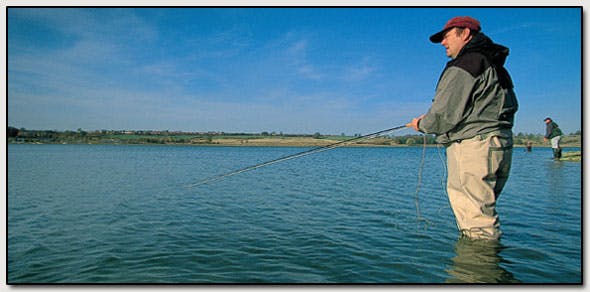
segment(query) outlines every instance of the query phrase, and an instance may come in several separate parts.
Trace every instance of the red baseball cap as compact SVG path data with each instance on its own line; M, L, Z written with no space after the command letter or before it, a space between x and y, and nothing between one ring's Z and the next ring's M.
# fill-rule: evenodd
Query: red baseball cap
M459 16L451 19L446 23L442 30L435 34L430 37L430 41L434 43L440 43L443 38L445 33L450 29L455 27L468 28L474 31L480 31L481 29L480 23L477 19L467 16Z

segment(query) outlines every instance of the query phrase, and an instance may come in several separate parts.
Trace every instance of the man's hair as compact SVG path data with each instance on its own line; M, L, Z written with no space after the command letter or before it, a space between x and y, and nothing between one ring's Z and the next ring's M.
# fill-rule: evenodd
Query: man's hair
M467 28L464 27L456 27L456 34L459 35ZM474 36L480 32L472 29L470 29L470 36Z

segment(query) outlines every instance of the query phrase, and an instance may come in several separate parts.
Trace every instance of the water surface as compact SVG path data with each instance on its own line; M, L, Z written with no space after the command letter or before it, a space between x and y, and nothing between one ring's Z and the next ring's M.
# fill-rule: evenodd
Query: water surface
M8 283L19 283L459 283L463 282L508 283L581 283L581 163L551 161L551 149L536 148L530 154L515 148L512 173L497 205L504 235L498 245L459 239L445 189L444 149L427 148L420 188L416 194L423 148L339 148L236 175L214 183L191 188L186 187L211 176L305 150L287 147L211 147L100 145L11 145L8 150Z

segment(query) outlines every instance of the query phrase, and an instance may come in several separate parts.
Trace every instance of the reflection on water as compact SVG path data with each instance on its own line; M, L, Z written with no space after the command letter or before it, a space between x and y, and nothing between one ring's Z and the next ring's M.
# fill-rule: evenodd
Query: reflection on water
M548 161L546 169L546 175L549 188L548 194L553 198L561 197L564 190L564 173L563 169L565 168L565 163L561 161Z
M501 264L505 262L499 254L503 248L501 244L497 241L479 240L474 240L464 237L460 237L456 243L455 248L456 255L452 259L452 265L447 271L449 277L445 283L521 283L515 278L513 274L503 268Z
M503 235L500 246L457 238L455 222L445 191L445 168L438 148L427 148L420 191L415 193L417 175L423 150L417 147L373 148L341 148L236 176L217 183L195 188L186 186L216 174L299 152L301 148L279 147L217 147L118 145L11 145L7 149L7 281L14 284L55 283L227 283L480 283L582 283L582 172L580 163L556 162L550 159L550 148L530 152L514 151L511 176L497 205L502 221Z

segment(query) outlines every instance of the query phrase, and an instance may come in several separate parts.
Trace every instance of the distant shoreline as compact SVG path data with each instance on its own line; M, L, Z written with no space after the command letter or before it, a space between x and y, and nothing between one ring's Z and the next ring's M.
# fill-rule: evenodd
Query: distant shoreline
M161 146L179 146L212 147L218 146L221 147L320 147L329 145L340 142L336 140L321 140L314 142L310 142L294 141L290 142L280 141L250 141L246 142L226 141L214 141L210 143L120 143L114 142L110 143L100 142L23 142L9 141L7 145L94 145L138 145ZM379 144L367 142L357 143L353 142L349 144L345 143L338 147L350 147L393 148L416 147L434 147L443 146L440 144L427 144L417 143L409 145L405 144ZM561 148L580 148L583 146L576 144L562 144ZM539 148L551 148L550 144L542 145L533 146L532 149ZM514 148L527 148L522 144L515 144Z
M273 132L251 133L195 132L153 131L120 131L106 130L87 132L81 129L75 131L29 130L9 127L7 143L12 144L83 144L116 145L179 145L202 146L235 146L312 147L320 147L342 142L342 147L384 147L437 146L434 135L417 134L400 136L381 136L369 138L358 134L352 136L343 134L339 135L323 135L316 133L312 135L292 134L286 134ZM525 147L525 143L532 143L533 148L551 147L549 143L543 142L543 136L539 134L524 134L520 133L514 136L515 147ZM563 135L562 143L563 147L581 147L582 142L581 134Z

